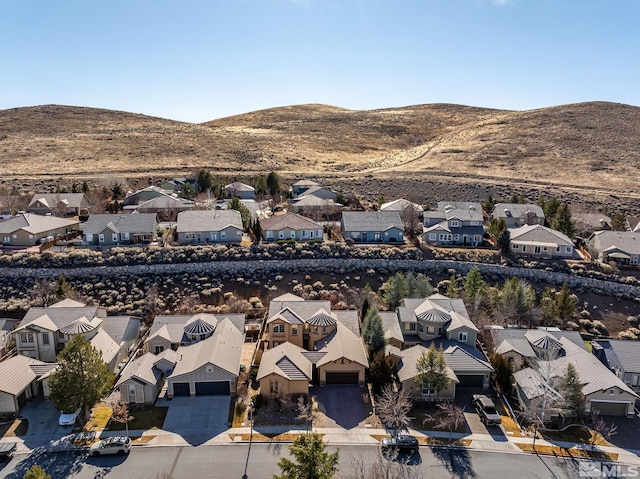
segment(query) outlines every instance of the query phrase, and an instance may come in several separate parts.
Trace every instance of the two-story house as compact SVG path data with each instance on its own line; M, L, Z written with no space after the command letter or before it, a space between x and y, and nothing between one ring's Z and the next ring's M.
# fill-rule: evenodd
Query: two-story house
M592 348L592 353L611 371L621 379L637 393L640 393L640 342L636 341L622 340L595 340L591 342Z
M494 209L491 215L492 219L500 219L504 220L508 228L516 228L525 225L544 225L545 217L543 210L540 206L533 204L505 203L500 203L495 205Z
M484 234L482 207L479 203L463 202L439 202L437 211L424 211L423 241L430 244L443 245L466 245L477 246L482 243Z

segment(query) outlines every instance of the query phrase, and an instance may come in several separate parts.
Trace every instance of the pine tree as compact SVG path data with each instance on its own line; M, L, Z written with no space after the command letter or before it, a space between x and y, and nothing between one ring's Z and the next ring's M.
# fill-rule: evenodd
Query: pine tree
M51 479L51 476L44 471L40 466L34 465L23 475L23 479Z
M573 238L575 231L575 227L574 223L572 219L571 213L567 204L563 202L559 207L555 216L552 224L552 228L563 233L570 238Z
M571 293L568 286L568 283L565 281L560 291L554 295L554 313L557 318L564 321L572 318L575 313L575 309L578 301L576 296Z
M293 461L287 458L281 458L278 465L282 472L280 475L274 475L274 479L332 479L336 476L338 460L338 450L333 453L328 453L321 437L316 434L305 434L297 437L289 448L291 454L296 461Z
M448 283L446 292L446 296L450 298L455 298L459 296L460 292L460 288L458 279L455 273L452 273Z
M374 354L385 346L384 329L383 330L382 320L378 310L374 307L370 307L363 321L362 332L362 336L369 349L370 355Z
M385 355L384 351L380 351L373 354L369 368L369 375L374 393L375 394L379 394L385 386L395 383L396 369L395 363L391 356Z
M565 416L574 419L578 419L584 414L586 406L586 399L582 389L582 384L577 369L573 363L569 363L565 372L558 386L558 392L563 399L562 408Z
M463 286L465 297L470 300L474 300L476 297L476 295L482 293L486 287L486 283L483 279L481 274L475 265L467 274L464 281L464 286Z
M403 273L399 272L389 278L384 284L384 293L383 298L385 302L390 309L394 309L400 304L402 300L408 296L409 292L407 280Z
M448 376L446 362L444 356L444 352L442 348L436 349L433 342L428 349L422 355L418 360L416 366L417 377L416 382L420 385L434 391L437 400L439 392L447 387L450 380Z

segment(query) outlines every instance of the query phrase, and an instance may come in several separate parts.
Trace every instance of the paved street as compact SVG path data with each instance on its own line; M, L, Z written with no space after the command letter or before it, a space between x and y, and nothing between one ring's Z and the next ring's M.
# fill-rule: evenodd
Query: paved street
M128 457L110 457L94 458L68 453L48 453L44 455L20 456L15 458L0 471L0 478L21 479L25 471L34 464L40 464L55 479L75 478L79 479L116 478L154 479L157 473L170 472L174 478L241 478L244 472L248 448L247 444L227 444L214 446L180 447L136 447ZM419 455L414 458L412 467L419 469L425 477L453 479L460 478L488 479L503 478L550 478L554 479L578 477L579 462L575 460L531 455L421 447ZM279 471L276 463L283 454L288 454L287 444L252 444L247 470L248 478L270 478ZM358 445L354 446L340 446L340 477L346 477L352 470L353 459L364 459L368 465L377 459L378 445Z

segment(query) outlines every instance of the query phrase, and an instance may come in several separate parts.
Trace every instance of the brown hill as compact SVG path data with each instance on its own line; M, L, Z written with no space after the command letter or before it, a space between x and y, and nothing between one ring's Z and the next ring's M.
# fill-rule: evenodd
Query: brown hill
M423 105L367 111L356 111L321 105L305 105L268 109L221 119L197 125L117 111L61 106L41 106L0 111L0 153L5 181L70 178L162 177L184 174L200 168L208 168L223 174L246 176L273 171L292 177L305 175L346 180L361 178L438 178L443 182L469 182L486 185L527 185L542 189L590 190L594 192L618 192L623 196L636 197L629 187L640 172L640 108L621 104L594 102L553 107L521 112L488 109L446 104Z

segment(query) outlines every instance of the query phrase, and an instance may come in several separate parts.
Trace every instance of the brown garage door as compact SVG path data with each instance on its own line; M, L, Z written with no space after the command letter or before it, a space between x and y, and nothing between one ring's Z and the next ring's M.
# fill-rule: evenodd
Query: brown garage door
M591 411L598 410L600 415L621 416L626 416L628 408L628 403L612 402L605 402L591 401Z
M358 384L358 372L326 372L326 384Z

